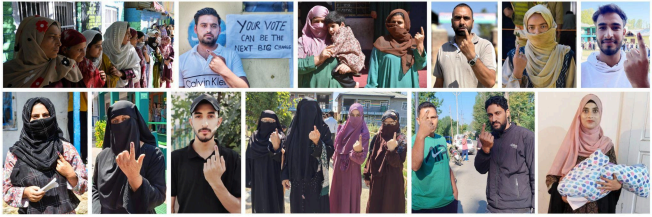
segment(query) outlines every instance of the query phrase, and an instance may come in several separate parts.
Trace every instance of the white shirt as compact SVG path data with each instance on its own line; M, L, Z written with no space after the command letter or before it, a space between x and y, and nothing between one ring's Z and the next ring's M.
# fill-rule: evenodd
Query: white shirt
M227 88L229 87L223 77L210 69L209 65L213 57L211 55L206 59L199 54L197 50L199 45L196 45L189 51L180 56L179 67L179 71L180 87L193 88ZM218 44L218 47L213 52L218 55L224 57L226 66L238 77L246 77L246 73L244 72L241 60L236 52Z
M599 52L592 52L586 62L581 63L581 82L582 88L632 88L632 86L628 79L625 71L624 70L624 63L626 59L626 54L623 50L619 52L621 57L618 63L612 67L609 66L605 63L597 59Z
M337 121L332 117L330 117L324 120L324 121L328 126L330 130L331 133L336 133L337 127Z

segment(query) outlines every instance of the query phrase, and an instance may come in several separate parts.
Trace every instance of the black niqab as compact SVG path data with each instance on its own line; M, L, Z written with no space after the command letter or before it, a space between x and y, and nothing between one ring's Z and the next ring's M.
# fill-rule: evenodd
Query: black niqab
M64 140L63 133L59 127L56 118L56 112L53 104L48 98L40 97L28 99L23 108L22 116L23 126L19 140L9 149L17 158L22 160L31 167L38 170L48 170L55 169L59 153L63 153L64 149L61 140ZM43 104L50 114L50 117L36 120L30 122L33 106L39 103Z
M279 120L277 116L272 110L266 110L261 113L256 130L251 138L253 140L247 150L246 157L249 158L257 158L269 155L270 150L268 148L271 143L269 139L272 133L277 130L282 139L284 136ZM262 118L271 118L276 121L273 123L266 123L262 122Z

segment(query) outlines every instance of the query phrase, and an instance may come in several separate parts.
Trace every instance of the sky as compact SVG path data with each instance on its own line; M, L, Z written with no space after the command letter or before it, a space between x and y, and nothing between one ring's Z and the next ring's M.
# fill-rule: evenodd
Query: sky
M644 22L649 23L651 18L649 17L650 11L650 2L613 2L613 3L617 5L624 11L627 16L628 20L633 19L642 19ZM608 4L612 2L582 2L581 5L582 10L592 8L596 10L602 5Z
M476 92L461 92L458 98L459 106L459 111L460 119L463 119L463 122L459 122L461 123L470 124L473 120L473 107L475 103ZM453 92L438 92L434 94L438 99L443 99L443 105L439 108L443 111L439 116L440 121L444 116L450 116L452 111L452 116L453 120L457 120L456 107L456 103L455 96Z
M497 9L497 2L464 2L472 8L474 13L480 13L483 9L487 9L487 13L496 13ZM457 5L463 2L432 2L431 7L432 11L436 13L445 12L452 12L453 8ZM453 30L450 24L442 24L442 27L444 27L450 35L453 35ZM473 28L472 32L477 33L478 28L476 23Z

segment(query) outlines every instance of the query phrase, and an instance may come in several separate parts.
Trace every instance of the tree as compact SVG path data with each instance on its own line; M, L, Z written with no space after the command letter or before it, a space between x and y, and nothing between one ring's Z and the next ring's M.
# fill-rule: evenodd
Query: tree
M209 92L208 94L214 97L218 100L220 108L219 117L221 117L223 121L218 130L215 137L219 143L238 152L240 151L241 137L241 96L239 92ZM183 97L173 95L172 105L175 110L172 115L173 123L180 123L181 127L174 130L174 137L184 138L183 142L189 142L190 139L194 139L194 133L189 123L189 119L191 116L190 108L193 100L204 92L185 92ZM184 147L188 144L173 144L174 147Z
M247 132L253 133L256 129L260 115L264 110L271 110L275 112L278 117L281 124L286 126L289 128L293 116L289 109L291 107L290 94L289 92L251 92L246 94L246 122Z
M592 20L592 15L593 15L595 11L593 8L589 8L589 9L582 10L581 15L581 23L592 25L594 25L593 18Z
M473 107L473 120L471 124L471 127L477 131L481 131L483 123L484 124L488 124L488 118L486 112L485 105L485 101L491 97L494 96L503 96L503 94L499 92L478 92L475 99L475 103ZM491 127L487 126L486 130L488 130L489 131Z
M416 121L415 112L417 112L418 105L424 102L430 102L434 104L434 105L437 109L437 113L440 114L442 113L441 105L443 105L443 99L440 99L435 96L435 92L416 92L415 91L414 96L418 97L418 104L414 105L414 110L412 114L411 115L413 121L412 122L412 132L415 133L416 127Z
M481 131L483 124L487 124L486 130L490 131L491 129L485 109L485 101L493 96L508 96L508 105L510 112L510 116L508 121L515 123L519 126L526 128L532 131L535 131L535 125L534 118L535 120L534 103L534 92L512 92L508 93L494 92L480 92L476 97L476 101L473 110L473 120L470 127L475 130L476 134Z
M486 38L491 38L493 34L492 35L492 30L495 26L495 24L478 24L478 31L481 37ZM487 9L485 8L484 7L481 11L481 13L487 13Z

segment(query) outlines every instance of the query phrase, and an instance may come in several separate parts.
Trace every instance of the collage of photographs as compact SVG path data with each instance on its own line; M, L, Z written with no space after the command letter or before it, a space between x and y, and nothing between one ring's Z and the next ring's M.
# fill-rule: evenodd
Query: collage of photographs
M3 17L2 120L2 214L199 214L228 213L244 216L263 214L334 213L414 215L425 213L451 214L510 213L520 214L601 213L650 215L650 130L652 126L650 58L651 0L615 2L582 0L543 2L480 0L465 2L457 0L365 1L223 1L203 0L145 1L20 1L2 1Z

